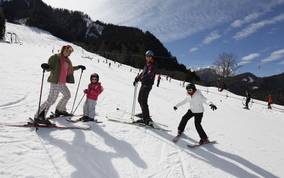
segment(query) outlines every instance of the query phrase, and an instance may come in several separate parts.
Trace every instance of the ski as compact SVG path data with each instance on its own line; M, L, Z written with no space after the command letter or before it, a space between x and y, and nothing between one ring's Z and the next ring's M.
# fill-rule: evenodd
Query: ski
M124 114L126 114L136 118L139 119L143 118L142 113L135 114L133 115L129 112L125 110L118 107L117 106L116 110L122 112ZM169 127L167 125L157 122L154 123L156 124L164 127ZM150 118L152 119L151 115Z
M137 113L139 114L136 114L133 116L141 119L143 119L142 113ZM165 127L169 127L166 125L155 121L155 124ZM151 115L150 118L152 119Z
M196 141L193 139L189 137L183 133L181 135L177 135L174 137L172 139L173 142L176 143L181 139L189 140L195 143L196 144L200 142Z
M53 113L50 114L52 115L49 115L46 119L50 120L60 118L66 118L79 117L83 115L75 115L69 116L59 115L59 116Z
M13 124L1 123L1 125L4 125L10 127L24 127L37 128L35 129L40 128L51 128L64 130L65 129L75 129L86 130L90 130L90 127L86 127L74 126L63 126L54 124L50 125L47 125L35 124L31 122L28 122L24 124Z
M84 122L80 119L73 120L72 118L66 118L65 120L69 122L75 123L80 122ZM90 122L99 123L103 123L103 122L95 119L94 121L87 121Z
M165 129L160 127L154 126L154 127L146 125L147 124L139 123L131 122L119 120L117 119L113 119L106 116L106 118L110 121L119 123L123 124L127 124L137 126L146 128L159 130L162 131L170 132L172 130Z
M187 147L190 148L195 148L206 145L211 144L215 144L218 142L216 141L210 141L210 142L203 144L188 144Z
M67 126L52 124L47 125L43 124L39 124L35 123L33 119L31 118L28 119L31 120L25 123L17 123L13 124L7 123L0 123L0 125L2 125L10 127L23 127L36 128L34 129L38 130L38 128L51 128L64 130L65 129L77 129L84 130L88 130L92 129L89 127L73 126Z

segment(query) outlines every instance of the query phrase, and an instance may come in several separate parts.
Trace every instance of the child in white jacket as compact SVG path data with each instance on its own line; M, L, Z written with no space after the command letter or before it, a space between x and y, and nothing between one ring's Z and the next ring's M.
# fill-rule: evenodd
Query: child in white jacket
M206 97L204 97L200 91L196 89L195 85L193 84L188 84L186 87L187 92L188 96L182 101L174 106L174 110L177 110L178 107L185 104L185 103L189 102L190 106L190 108L187 112L182 118L182 119L179 124L178 129L178 133L177 137L178 137L182 134L189 119L194 116L195 120L195 126L200 138L199 144L205 144L209 142L208 138L206 134L201 125L204 109L203 105L204 103L209 105L210 106L212 110L216 110L217 108L213 103L208 101Z

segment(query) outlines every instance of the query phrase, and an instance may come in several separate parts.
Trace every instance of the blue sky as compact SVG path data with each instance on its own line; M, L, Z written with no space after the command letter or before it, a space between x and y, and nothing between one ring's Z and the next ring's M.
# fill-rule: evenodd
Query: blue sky
M143 0L139 1L133 0L83 0L79 1L61 0L42 0L54 7L64 8L83 11L87 14L94 20L100 20L104 22L122 25L138 27L144 31L148 30L158 37L173 55L176 56L179 62L184 64L189 68L200 68L213 65L219 54L225 52L234 54L242 66L238 72L251 72L259 76L267 76L277 74L284 72L284 0L214 0Z

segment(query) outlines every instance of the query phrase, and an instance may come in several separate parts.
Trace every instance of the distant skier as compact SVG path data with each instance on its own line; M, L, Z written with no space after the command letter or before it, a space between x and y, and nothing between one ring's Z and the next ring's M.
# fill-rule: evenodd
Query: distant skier
M271 94L269 94L267 99L268 109L272 109L271 105L273 101L272 102L272 98Z
M247 89L245 92L246 98L245 105L244 109L249 109L249 103L251 100L251 95Z
M158 74L157 81L157 87L159 87L160 82L161 78L160 74Z
M59 93L63 93L63 98L59 101L56 107L55 114L59 116L60 115L68 116L73 115L66 111L66 106L68 101L71 97L70 92L65 83L74 83L73 71L79 69L83 70L87 69L83 65L73 66L69 57L73 50L73 49L70 45L62 46L61 53L52 55L49 59L48 64L44 62L41 66L43 69L50 72L50 77L49 75L48 81L50 84L50 89L49 94L47 99L40 107L39 111L35 114L34 118L35 122L42 124L50 124L50 122L46 119L46 115L51 105L53 105L58 97Z
M189 110L187 112L182 118L180 122L178 127L178 131L177 135L173 141L176 142L183 132L188 121L191 117L194 117L195 126L200 138L199 145L209 143L208 137L202 127L201 124L202 119L204 110L203 103L205 103L209 105L213 111L217 109L217 108L213 103L208 101L207 98L203 96L200 90L197 90L195 85L190 83L186 86L187 96L184 100L174 106L173 109L176 110L179 106L183 105L188 102L190 106Z
M84 90L84 92L87 96L87 98L84 104L83 109L83 117L79 118L84 122L91 121L94 121L95 114L97 101L99 95L103 92L103 88L100 82L99 81L99 76L97 73L93 73L90 77L90 82L91 82L88 86L88 88Z
M142 73L138 74L138 75L133 83L134 87L135 86L137 82L141 81L142 84L139 91L138 97L138 101L140 105L142 112L142 114L143 118L136 121L136 122L141 123L143 123L150 126L153 126L153 122L151 118L150 117L148 103L148 97L154 83L155 78L156 70L154 55L153 51L149 50L145 53L146 64L143 69Z
M218 91L221 92L225 89L227 88L225 82L219 78L217 81Z

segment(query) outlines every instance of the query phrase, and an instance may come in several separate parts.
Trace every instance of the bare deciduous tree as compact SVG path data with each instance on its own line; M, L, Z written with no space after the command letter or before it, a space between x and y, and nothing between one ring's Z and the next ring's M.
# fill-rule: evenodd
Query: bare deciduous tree
M225 78L231 76L235 74L236 70L240 67L237 62L237 57L231 53L221 53L218 58L214 63L215 67L216 65L216 70L217 74L218 74Z

